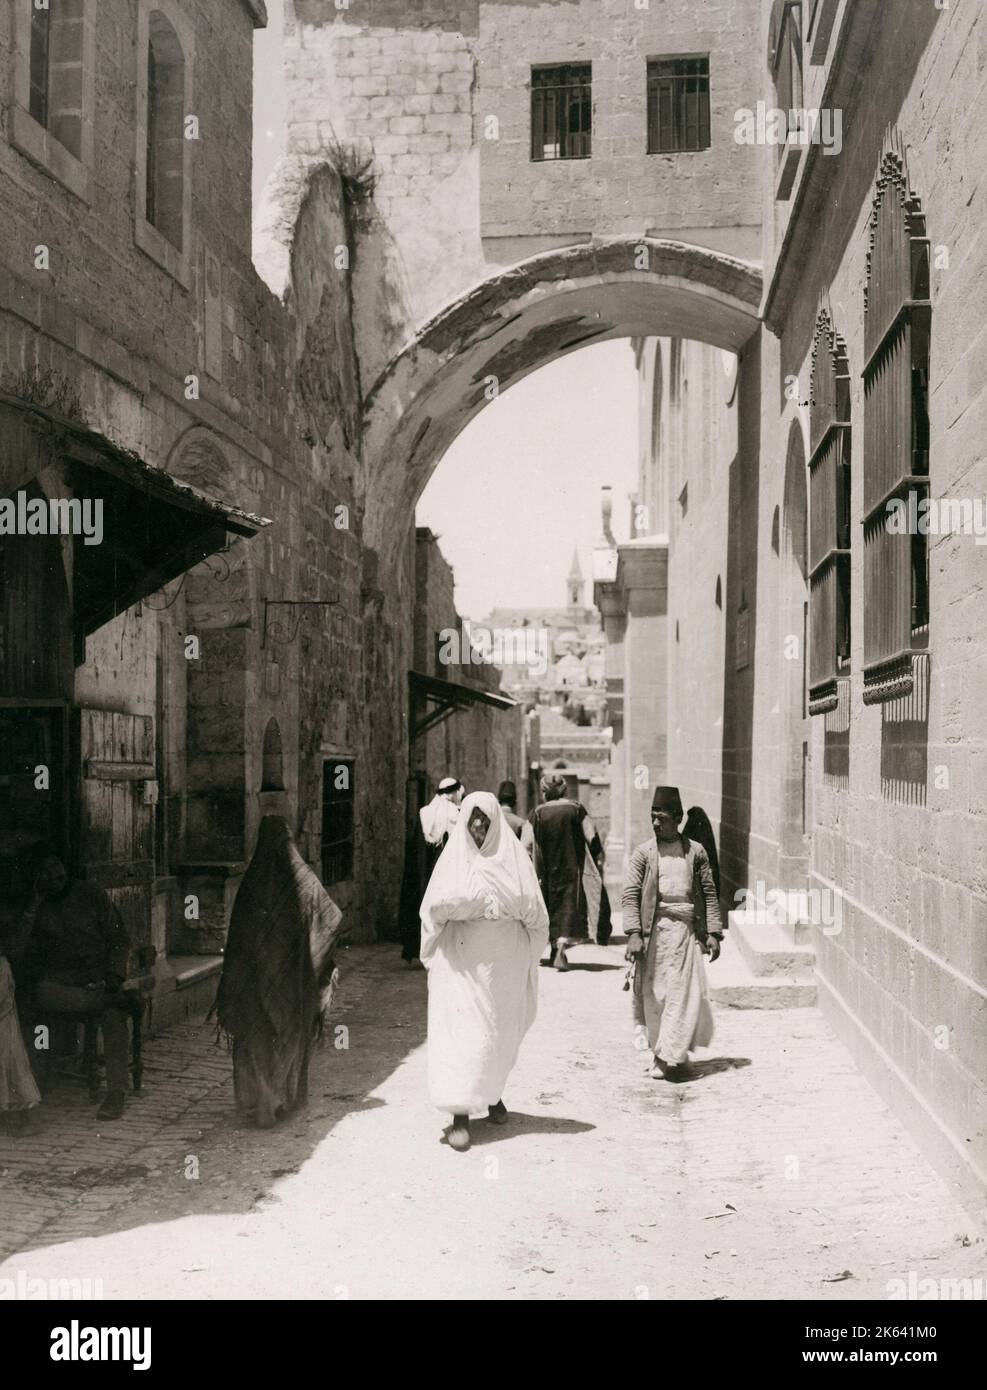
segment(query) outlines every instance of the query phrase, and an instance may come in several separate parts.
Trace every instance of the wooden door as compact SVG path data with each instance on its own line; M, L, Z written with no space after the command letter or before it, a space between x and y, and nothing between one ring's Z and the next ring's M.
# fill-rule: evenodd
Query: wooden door
M104 889L119 911L131 938L130 973L142 973L152 968L154 955L151 939L151 912L154 872L153 849L155 775L154 728L152 718L93 708L78 711L78 748L80 757L78 860L83 875Z

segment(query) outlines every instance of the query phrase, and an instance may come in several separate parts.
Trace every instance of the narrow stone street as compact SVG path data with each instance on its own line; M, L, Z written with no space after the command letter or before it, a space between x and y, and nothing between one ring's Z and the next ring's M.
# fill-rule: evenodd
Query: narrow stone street
M345 1025L317 1056L309 1111L269 1133L242 1128L233 1114L230 1060L207 1024L180 1027L148 1042L145 1085L121 1124L98 1126L82 1090L63 1082L38 1140L0 1141L0 1197L5 1215L0 1278L101 1280L103 1297L252 1298L886 1299L892 1279L982 1277L985 1245L903 1129L878 1101L816 1010L717 1010L717 1038L680 1086L651 1082L633 1041L620 946L575 950L569 975L542 970L540 1012L506 1096L513 1118L503 1130L477 1121L469 1154L450 1152L425 1096L424 973L407 971L393 945L348 949L334 1027Z

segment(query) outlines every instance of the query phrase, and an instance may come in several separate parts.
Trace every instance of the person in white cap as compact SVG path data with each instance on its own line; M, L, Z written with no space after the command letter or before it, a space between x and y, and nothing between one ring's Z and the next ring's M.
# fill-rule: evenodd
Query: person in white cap
M410 966L420 966L420 946L421 926L418 909L438 859L459 817L464 791L462 783L455 777L445 777L440 781L433 799L420 809L416 851L418 878L418 892L413 915L409 911L404 925L402 959Z

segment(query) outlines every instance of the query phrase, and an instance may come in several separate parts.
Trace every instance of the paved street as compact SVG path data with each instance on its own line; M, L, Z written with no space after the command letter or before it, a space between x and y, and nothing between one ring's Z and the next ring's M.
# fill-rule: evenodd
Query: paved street
M348 1050L328 1044L316 1059L309 1112L269 1133L242 1128L233 1114L230 1060L205 1024L174 1029L148 1043L145 1088L120 1124L97 1126L83 1092L64 1081L40 1139L0 1142L0 1277L101 1279L104 1297L259 1298L772 1298L797 1299L885 1298L890 1279L983 1277L986 1246L903 1130L878 1101L816 1011L718 1011L716 1040L682 1085L650 1082L633 1043L620 947L575 950L569 975L542 970L540 1014L505 1097L513 1116L506 1129L476 1122L472 1151L460 1156L441 1143L441 1123L424 1096L424 973L407 971L393 945L347 950L336 1022L349 1028Z

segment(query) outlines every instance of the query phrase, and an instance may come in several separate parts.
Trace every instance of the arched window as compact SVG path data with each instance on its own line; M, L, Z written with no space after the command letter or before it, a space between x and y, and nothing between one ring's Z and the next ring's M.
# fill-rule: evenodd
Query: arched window
M809 522L810 629L809 642L809 714L827 713L837 707L837 680L850 664L850 526L851 414L849 375L845 343L835 329L829 308L824 304L818 312L813 343L810 396Z
M275 718L271 718L267 725L264 736L262 760L262 777L261 792L284 791L283 756L282 741L279 726Z
M920 201L911 189L900 135L892 129L887 138L878 173L870 219L865 295L864 583L864 703L879 703L911 692L913 685L913 653L928 646L929 594L927 537L901 518L917 517L929 492L929 354L931 319L929 246Z
M78 159L82 155L83 106L84 0L50 0L49 6L40 9L32 3L29 56L30 79L29 92L29 112L32 117Z
M184 197L184 116L185 60L182 48L175 30L161 11L154 11L149 19L147 63L146 156L146 190L145 217L172 245L181 250L183 245Z

